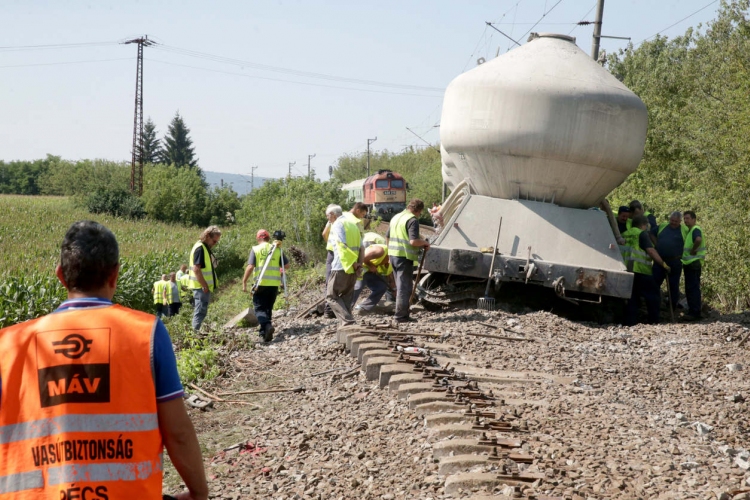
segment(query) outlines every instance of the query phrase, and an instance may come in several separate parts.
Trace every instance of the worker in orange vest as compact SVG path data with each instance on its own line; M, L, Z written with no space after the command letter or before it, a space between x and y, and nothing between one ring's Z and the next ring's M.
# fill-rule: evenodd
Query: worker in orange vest
M0 500L69 500L162 499L163 447L189 490L176 496L181 500L207 500L208 491L199 443L182 401L183 392L170 339L162 322L153 315L112 304L119 273L119 248L113 233L94 221L75 222L65 235L56 274L69 296L54 313L0 330Z

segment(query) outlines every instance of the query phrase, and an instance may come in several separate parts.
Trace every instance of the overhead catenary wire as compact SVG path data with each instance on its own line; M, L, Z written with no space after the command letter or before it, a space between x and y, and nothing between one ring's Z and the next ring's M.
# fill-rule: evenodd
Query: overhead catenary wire
M295 84L354 91L384 94L400 95L422 97L442 97L439 95L434 95L383 90L369 89L353 87L349 87L291 80L240 73L223 70L207 68L196 66L170 62L149 57L145 60L162 64L201 70L204 71L220 73L229 75L240 76L247 78L290 83Z
M24 67L47 66L77 64L93 63L100 62L127 61L132 61L135 57L127 57L123 58L101 59L92 60L70 61L53 62L45 63L34 63L11 65L6 65L0 66L0 68L19 68Z
M635 44L636 46L650 39L655 37L677 25L683 22L693 16L704 10L714 4L720 0L713 0L707 4L694 12L676 22L654 34L640 41Z
M25 45L13 46L0 46L0 51L16 51L39 50L55 49L78 48L84 48L98 46L118 45L120 43L116 41L112 41L110 42L88 42L78 43L56 44Z
M522 39L529 33L550 13L562 2L562 0L558 0L549 10L544 11L542 15L538 21L528 30L520 37L518 38Z
M261 70L281 73L303 77L371 86L394 88L405 90L426 91L433 91L442 92L443 88L392 83L372 80L359 79L281 67L221 56L160 44L157 44L153 47L159 50L202 59Z
M597 3L595 2L589 10L582 16L580 21L577 23L575 25L567 35L571 35L579 26L581 26L585 19L596 7Z

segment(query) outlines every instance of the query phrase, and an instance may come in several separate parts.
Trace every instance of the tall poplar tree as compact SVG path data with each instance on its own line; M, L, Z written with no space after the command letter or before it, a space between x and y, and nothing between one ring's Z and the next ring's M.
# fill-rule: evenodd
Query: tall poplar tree
M174 165L179 168L185 167L192 168L197 168L197 160L191 140L189 136L190 131L186 126L178 111L169 126L167 134L164 138L164 146L162 156L162 162L169 165Z

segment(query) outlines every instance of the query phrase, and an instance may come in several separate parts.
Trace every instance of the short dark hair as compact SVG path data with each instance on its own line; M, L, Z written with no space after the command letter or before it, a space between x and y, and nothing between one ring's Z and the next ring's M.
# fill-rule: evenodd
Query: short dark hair
M88 292L96 290L104 286L118 266L119 260L119 249L117 241L113 233L103 225L93 221L77 221L68 229L61 246L60 263L64 280L69 291Z
M630 201L629 208L631 212L635 210L633 209L639 209L643 210L643 206L640 201L636 200Z
M690 210L683 212L683 216L688 215L690 215L693 219L697 219L697 217L694 211Z
M367 212L368 210L368 206L365 204L361 202L356 202L352 207L351 211L352 210L363 210Z
M407 208L413 212L422 211L424 208L424 203L421 199L415 198L409 202Z
M648 219L643 215L638 215L633 218L632 222L632 226L640 228L641 226L649 224Z

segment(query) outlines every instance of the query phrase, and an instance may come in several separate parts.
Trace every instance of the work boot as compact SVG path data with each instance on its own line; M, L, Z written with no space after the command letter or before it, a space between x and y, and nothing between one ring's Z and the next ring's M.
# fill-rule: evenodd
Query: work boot
M275 331L275 329L271 323L267 323L265 326L264 330L263 339L265 342L271 342L273 338L273 334Z

